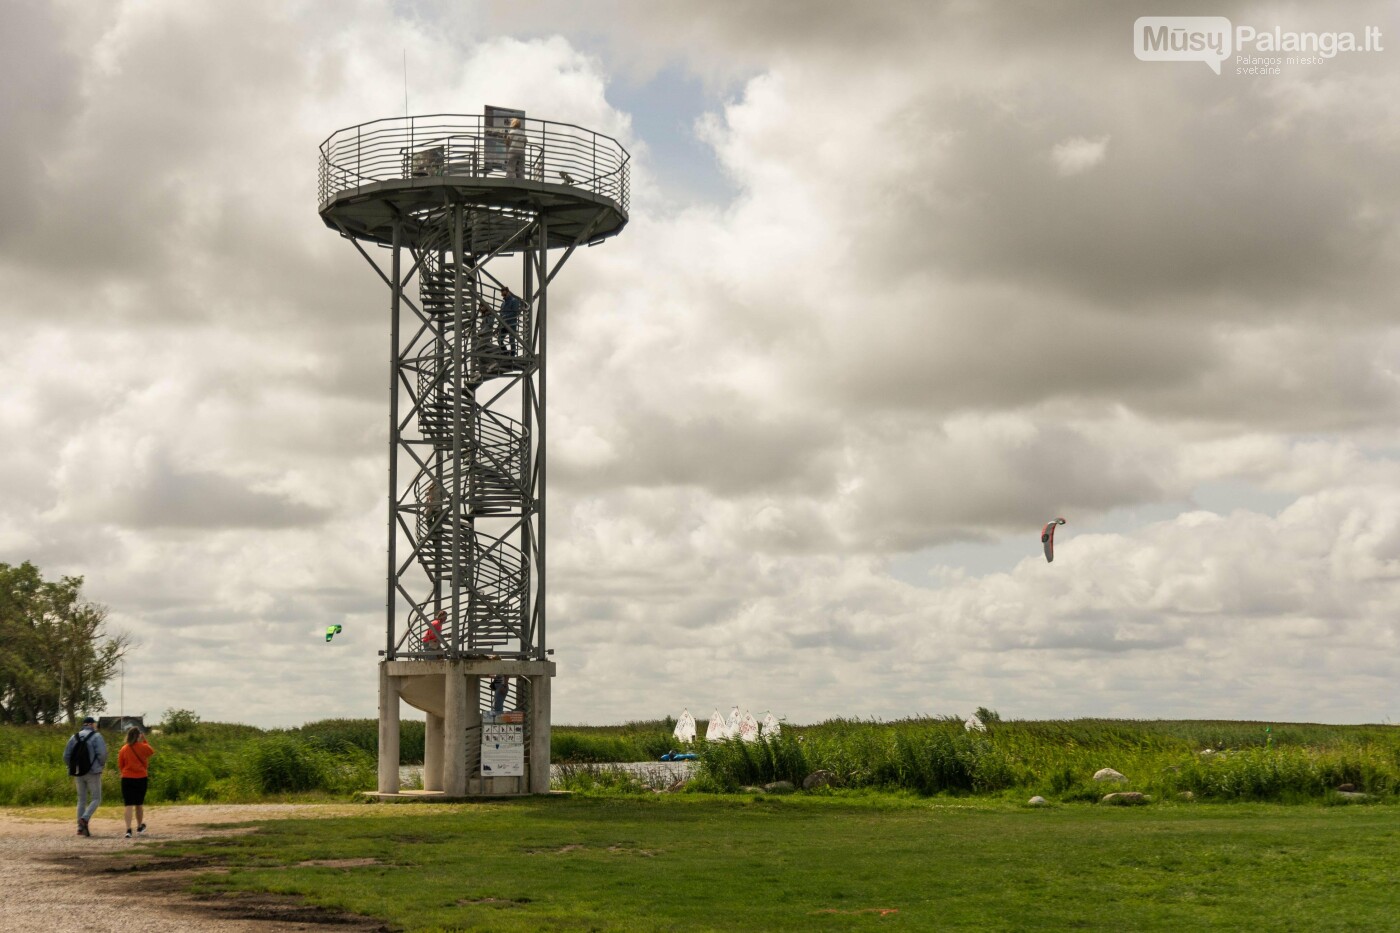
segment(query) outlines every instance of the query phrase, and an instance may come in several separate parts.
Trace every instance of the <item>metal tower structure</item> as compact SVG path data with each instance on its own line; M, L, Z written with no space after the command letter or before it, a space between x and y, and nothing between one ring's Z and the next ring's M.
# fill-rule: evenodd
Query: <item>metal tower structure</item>
M319 213L325 222L353 244L389 289L391 329L387 600L381 684L379 793L398 793L398 698L429 713L425 788L456 796L472 793L541 792L548 789L549 679L555 671L546 646L546 397L548 288L575 249L616 235L628 221L630 156L615 139L569 124L525 118L522 112L489 107L484 115L433 115L380 120L336 131L320 147ZM483 763L475 748L483 721L504 704L487 700L483 686L494 679L521 715L528 753L524 774Z

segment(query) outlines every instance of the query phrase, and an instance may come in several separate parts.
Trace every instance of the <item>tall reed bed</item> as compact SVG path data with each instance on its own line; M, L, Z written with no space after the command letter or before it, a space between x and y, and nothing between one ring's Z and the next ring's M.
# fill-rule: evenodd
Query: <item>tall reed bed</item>
M579 764L655 761L670 750L678 747L672 734L675 720L632 721L618 726L554 726L551 735L551 756L554 763Z
M1188 791L1197 798L1223 800L1344 799L1335 790L1349 784L1376 799L1400 800L1400 729L1387 726L1329 726L1305 724L1091 720L995 723L985 732L966 732L961 719L949 717L880 722L836 719L812 726L786 728L779 737L751 744L734 741L700 744L701 772L695 788L725 790L786 780L800 787L804 777L818 770L830 772L836 786L859 789L912 791L921 794L1038 794L1063 801L1096 800L1110 790L1131 789L1168 797ZM1094 772L1110 767L1127 777L1125 785L1106 786L1092 781Z
M787 726L778 738L751 744L734 741L698 744L701 761L691 789L728 791L785 780L799 787L813 771L829 771L837 787L932 794L1040 795L1059 801L1096 800L1110 789L1139 790L1166 798L1186 792L1205 800L1345 800L1336 790L1348 784L1380 801L1400 801L1400 728L1254 722L1085 720L990 723L987 732L966 732L959 717L884 722L837 719L809 726ZM231 724L197 723L182 733L153 736L158 753L151 766L150 801L240 801L292 795L343 796L374 786L378 724L365 720L325 720L292 729L268 730ZM0 805L65 804L74 794L60 756L71 730L63 727L0 727ZM669 719L602 727L562 726L553 729L553 761L565 765L654 761L674 746ZM633 773L575 767L570 787L651 789ZM422 760L423 723L404 721L400 761ZM1092 782L1092 774L1107 766L1124 774L1128 784L1109 787ZM119 800L118 775L114 763L104 775L104 797ZM107 735L114 759L121 736Z

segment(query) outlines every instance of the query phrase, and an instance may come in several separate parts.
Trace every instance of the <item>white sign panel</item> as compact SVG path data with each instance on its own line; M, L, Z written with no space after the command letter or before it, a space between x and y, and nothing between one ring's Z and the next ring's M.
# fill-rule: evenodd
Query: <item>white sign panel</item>
M517 723L486 723L482 726L481 771L483 777L524 777L524 725Z

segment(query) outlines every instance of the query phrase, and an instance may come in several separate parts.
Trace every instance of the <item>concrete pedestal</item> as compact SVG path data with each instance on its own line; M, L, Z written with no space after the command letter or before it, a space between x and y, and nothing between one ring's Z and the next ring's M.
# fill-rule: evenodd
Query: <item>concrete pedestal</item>
M423 781L423 791L443 791L443 748L444 718L429 712L426 716Z
M399 794L399 699L427 714L423 779L424 791L441 792L445 797L502 796L549 793L550 772L550 684L556 668L553 661L490 659L441 660L389 660L380 663L380 745L378 792L382 796ZM482 727L481 698L484 684L499 673L522 680L529 686L517 692L525 701L526 760L524 777L483 777L480 768Z
M397 793L399 788L400 730L399 687L386 665L381 662L379 682L379 729L378 789L380 793Z

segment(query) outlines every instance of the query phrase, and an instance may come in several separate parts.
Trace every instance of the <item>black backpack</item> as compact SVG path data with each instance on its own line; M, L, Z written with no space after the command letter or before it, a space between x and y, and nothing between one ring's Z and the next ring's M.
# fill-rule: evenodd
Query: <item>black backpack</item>
M77 740L70 756L69 771L69 776L82 776L88 774L91 770L93 763L91 751L88 746L88 742L96 733L90 730L85 738L80 733L75 736Z

